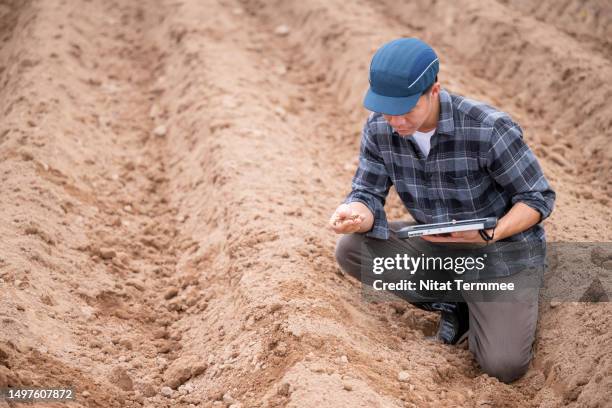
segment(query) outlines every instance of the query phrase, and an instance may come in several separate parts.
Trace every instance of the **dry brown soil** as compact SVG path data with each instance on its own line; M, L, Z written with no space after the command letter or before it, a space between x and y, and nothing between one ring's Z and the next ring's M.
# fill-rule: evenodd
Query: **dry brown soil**
M347 192L357 159L360 129L367 114L361 106L370 56L381 43L400 36L419 36L436 47L441 59L440 79L445 89L489 102L510 113L522 126L558 195L556 210L545 223L550 241L612 241L612 159L612 7L607 0L482 1L260 0L1 0L0 13L0 386L74 386L78 396L72 407L562 407L609 407L612 400L611 305L582 303L542 304L535 359L525 378L508 385L481 373L468 350L433 343L425 338L434 328L436 318L400 302L372 304L362 301L360 285L341 274L332 257L336 238L325 226L329 216ZM391 218L408 217L394 195L387 206ZM397 381L400 370L409 372L408 381ZM0 407L17 405L0 400Z

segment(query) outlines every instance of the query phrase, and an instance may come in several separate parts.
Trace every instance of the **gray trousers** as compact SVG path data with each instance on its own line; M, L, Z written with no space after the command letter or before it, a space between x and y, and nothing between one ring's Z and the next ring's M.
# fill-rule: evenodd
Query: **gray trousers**
M462 295L469 308L469 328L468 341L469 349L484 372L504 382L511 382L523 376L527 370L532 356L532 346L534 341L538 316L538 289L517 293L515 298L509 300L506 295L502 302L491 299L482 302L481 295L462 291ZM365 258L373 256L363 250L365 240L374 240L362 234L346 234L339 239L336 249L336 259L343 271L361 281L362 273L361 264L372 261ZM426 251L431 251L434 245L420 238L400 239L391 231L390 240L382 241L389 251L400 250L404 253L412 253L415 257ZM390 229L396 230L410 223L400 222L390 222ZM503 283L503 277L495 280ZM377 245L381 244L381 240L377 240Z

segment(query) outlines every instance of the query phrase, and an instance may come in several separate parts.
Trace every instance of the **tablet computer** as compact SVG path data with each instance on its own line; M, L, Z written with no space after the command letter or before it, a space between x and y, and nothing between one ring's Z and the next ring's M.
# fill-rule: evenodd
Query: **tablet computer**
M487 218L482 218L467 220L455 221L440 223L413 225L399 229L396 233L399 238L406 238L425 235L443 234L446 233L473 230L490 229L496 226L497 222L497 217L491 217Z

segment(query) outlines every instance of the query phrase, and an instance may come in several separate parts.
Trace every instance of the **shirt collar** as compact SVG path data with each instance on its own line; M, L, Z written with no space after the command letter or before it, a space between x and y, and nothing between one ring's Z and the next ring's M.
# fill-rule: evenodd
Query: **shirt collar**
M440 114L437 129L438 133L443 133L449 135L453 135L454 131L453 108L450 94L445 90L441 89L439 94L440 104Z

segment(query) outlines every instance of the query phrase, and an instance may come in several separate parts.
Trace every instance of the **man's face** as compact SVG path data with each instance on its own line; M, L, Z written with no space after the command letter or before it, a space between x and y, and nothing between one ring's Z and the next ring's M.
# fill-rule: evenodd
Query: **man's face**
M383 114L384 118L400 136L408 136L413 134L417 129L421 128L431 113L433 105L432 91L422 95L412 110L405 114L396 116Z

